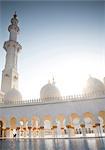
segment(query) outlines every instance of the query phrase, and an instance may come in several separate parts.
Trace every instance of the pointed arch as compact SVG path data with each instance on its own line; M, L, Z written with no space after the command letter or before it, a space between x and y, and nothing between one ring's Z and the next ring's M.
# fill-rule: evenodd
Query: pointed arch
M10 122L10 128L12 129L16 129L17 125L17 121L15 117L11 117Z
M56 116L56 120L57 120L61 122L63 122L65 120L65 116L62 114L60 114Z
M105 111L100 111L98 114L98 116L99 120L103 122L104 126L105 124Z
M0 120L0 137L2 137L2 132L3 124L2 120Z
M80 116L76 113L75 112L71 114L70 117L71 122L73 125L78 124L79 124L80 120Z
M95 115L94 117L93 113L89 112L85 112L83 115L85 123L89 123L90 121L91 124L95 124Z

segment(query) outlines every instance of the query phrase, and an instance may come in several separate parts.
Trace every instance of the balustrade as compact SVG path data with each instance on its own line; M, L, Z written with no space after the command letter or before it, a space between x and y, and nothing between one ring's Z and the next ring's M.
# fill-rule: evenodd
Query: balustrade
M70 101L72 102L76 102L82 100L89 100L97 98L103 98L105 97L105 93L101 94L103 93L97 92L99 93L92 93L84 94L72 95L68 96L56 97L50 97L43 99L39 99L41 98L37 99L23 100L19 101L21 100L14 101L16 102L8 101L7 101L3 103L3 101L0 102L0 106L11 105L24 105L33 104L37 104L52 103L57 103Z

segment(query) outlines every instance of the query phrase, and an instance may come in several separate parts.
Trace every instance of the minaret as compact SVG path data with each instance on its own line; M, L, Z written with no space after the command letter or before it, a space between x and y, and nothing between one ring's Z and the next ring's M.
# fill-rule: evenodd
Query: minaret
M9 40L4 43L4 48L6 52L6 58L5 67L3 71L2 72L2 77L1 90L5 93L6 93L11 89L13 88L18 89L18 79L17 64L18 54L21 49L22 49L21 45L17 42L17 36L19 32L18 21L17 16L15 11L15 15L14 13L12 20L11 18L11 23L8 28L9 33L10 31Z

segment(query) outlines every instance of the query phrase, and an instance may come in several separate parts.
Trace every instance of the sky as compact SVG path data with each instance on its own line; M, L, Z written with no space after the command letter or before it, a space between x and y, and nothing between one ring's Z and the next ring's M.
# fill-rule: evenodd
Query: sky
M10 20L14 12L16 11L18 16L19 22L20 32L18 36L18 42L22 45L22 49L18 56L19 87L24 99L37 98L40 96L40 89L50 80L54 77L57 86L63 95L80 94L82 90L85 85L86 81L90 75L101 80L102 80L105 75L105 47L104 43L105 33L105 1L78 1L42 1L0 1L0 58L0 78L1 78L5 63L5 57L6 53L3 48L4 41L7 41L9 38L8 25L10 24Z

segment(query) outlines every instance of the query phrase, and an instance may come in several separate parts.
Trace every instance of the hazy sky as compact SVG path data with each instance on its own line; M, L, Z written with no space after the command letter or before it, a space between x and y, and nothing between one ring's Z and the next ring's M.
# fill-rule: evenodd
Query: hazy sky
M105 15L104 13L105 9L105 1L80 1L76 2L69 1L65 2L61 1L56 2L46 1L39 2L35 1L13 2L6 2L0 2L0 27L1 25L0 33L1 37L0 48L0 76L1 78L1 73L4 67L5 61L5 52L3 49L3 45L4 41L8 40L9 34L7 29L11 18L14 11L17 11L18 16L19 20L20 33L18 37L18 41L22 46L22 50L19 56L18 62L19 82L19 88L24 98L39 97L40 90L43 85L47 83L49 79L52 80L53 75L55 78L56 84L62 92L62 95L68 95L81 92L82 86L84 86L84 82L90 74L94 77L102 79L105 75L105 48L104 43L105 19L104 21Z

